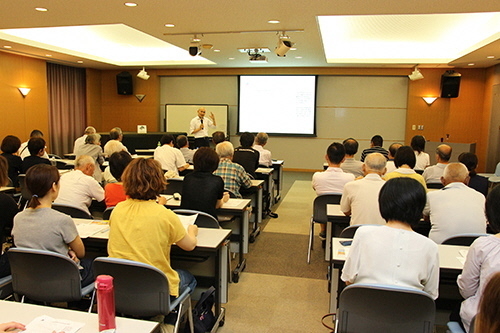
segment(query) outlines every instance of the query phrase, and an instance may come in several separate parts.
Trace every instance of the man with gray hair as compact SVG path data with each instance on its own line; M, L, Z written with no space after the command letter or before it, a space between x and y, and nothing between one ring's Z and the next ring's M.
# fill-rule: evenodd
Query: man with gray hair
M218 169L213 174L219 176L224 180L224 189L234 194L238 198L242 198L242 197L239 191L240 187L249 188L253 185L250 178L241 165L232 162L234 152L234 148L231 142L225 141L216 145L216 152L220 158Z
M128 151L127 147L126 147L122 144L123 134L122 130L118 127L114 127L110 132L109 134L110 140L105 144L104 149L104 154L109 157L110 156L115 152L124 151Z
M441 181L444 186L442 189L427 193L427 203L423 211L425 218L430 218L431 228L429 235L430 238L439 244L449 237L465 233L486 233L485 200L485 196L466 185L469 178L467 168L461 163L450 163L444 168L444 172Z
M452 152L452 148L448 145L442 144L437 147L436 152L436 161L437 161L436 165L430 166L425 169L422 175L426 183L440 183L445 168L449 162Z
M76 154L76 152L79 148L85 144L85 140L88 135L96 133L96 129L94 127L90 126L87 126L85 130L83 136L80 137L75 140L74 145L73 153Z
M351 217L350 225L365 224L377 224L384 225L386 222L382 217L379 210L378 196L381 189L385 182L381 177L386 172L386 157L379 153L372 153L366 156L364 163L362 167L365 177L361 179L352 181L345 185L340 204L341 211L346 215Z
M272 166L272 162L271 153L269 150L263 148L267 144L268 138L268 137L267 133L261 132L255 136L255 141L253 147L253 149L257 150L260 154L259 161L259 165L266 167L270 167Z
M104 201L104 190L98 182L93 177L94 170L96 165L93 157L86 155L80 155L75 162L75 170L63 174L60 179L60 187L58 196L54 203L76 207L90 214L89 208L93 199L99 202Z

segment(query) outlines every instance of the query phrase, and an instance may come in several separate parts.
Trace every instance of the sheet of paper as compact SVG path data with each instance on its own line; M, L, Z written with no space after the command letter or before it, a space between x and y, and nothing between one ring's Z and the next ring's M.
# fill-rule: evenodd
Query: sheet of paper
M109 221L105 220L99 220L79 219L74 219L79 234L81 238L86 238L105 231L109 230Z
M223 207L226 208L237 207L241 204L244 199L232 199L223 204Z
M464 258L466 258L468 253L468 250L459 250L459 254Z
M26 327L25 333L51 333L56 332L71 333L75 333L85 325L82 323L66 320L61 319L57 319L44 315L43 315L36 318L29 323Z
M178 216L181 222L187 231L189 225L193 225L195 222L198 216L198 214L190 215L180 215L180 214L176 216Z

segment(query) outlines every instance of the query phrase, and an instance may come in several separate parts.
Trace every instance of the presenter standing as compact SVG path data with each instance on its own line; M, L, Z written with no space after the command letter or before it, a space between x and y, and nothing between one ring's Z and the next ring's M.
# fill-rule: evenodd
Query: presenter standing
M212 128L216 128L216 120L214 115L212 112L205 118L206 110L203 106L197 110L198 116L192 119L190 123L190 134L194 135L194 143L196 148L203 147L209 147L208 134L208 127Z

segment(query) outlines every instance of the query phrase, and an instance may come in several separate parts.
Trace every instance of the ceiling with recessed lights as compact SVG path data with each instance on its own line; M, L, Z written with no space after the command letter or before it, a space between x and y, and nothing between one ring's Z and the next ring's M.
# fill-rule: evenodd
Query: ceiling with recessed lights
M65 0L48 0L35 3L31 1L0 1L0 51L9 52L42 58L68 65L104 69L125 69L146 66L150 68L277 67L329 67L334 66L379 67L459 67L488 67L500 63L500 2L472 2L468 0L445 1L423 0L416 2L406 2L391 0L367 1L338 0L334 2L319 0L304 1L290 0L286 2L255 0L249 2L184 0L175 2L162 0L143 0L132 3L116 0L91 0L69 3ZM238 49L266 49L274 50L282 34L288 35L295 45L282 58L272 52L266 53L267 62L250 63L248 55ZM188 48L195 35L200 39L201 56L189 56Z

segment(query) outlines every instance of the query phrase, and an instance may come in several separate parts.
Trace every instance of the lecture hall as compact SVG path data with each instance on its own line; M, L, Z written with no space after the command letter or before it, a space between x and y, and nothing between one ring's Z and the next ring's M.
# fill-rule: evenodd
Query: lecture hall
M500 151L500 3L493 1L319 1L170 1L154 0L66 2L52 1L4 1L0 3L0 132L1 148L0 167L0 332L18 329L40 333L41 318L51 317L51 332L67 321L77 332L98 332L109 324L121 332L452 332L500 332L499 282L500 256ZM104 321L103 276L112 276L115 302L111 324ZM208 303L210 316L198 315ZM150 297L163 297L156 304Z

